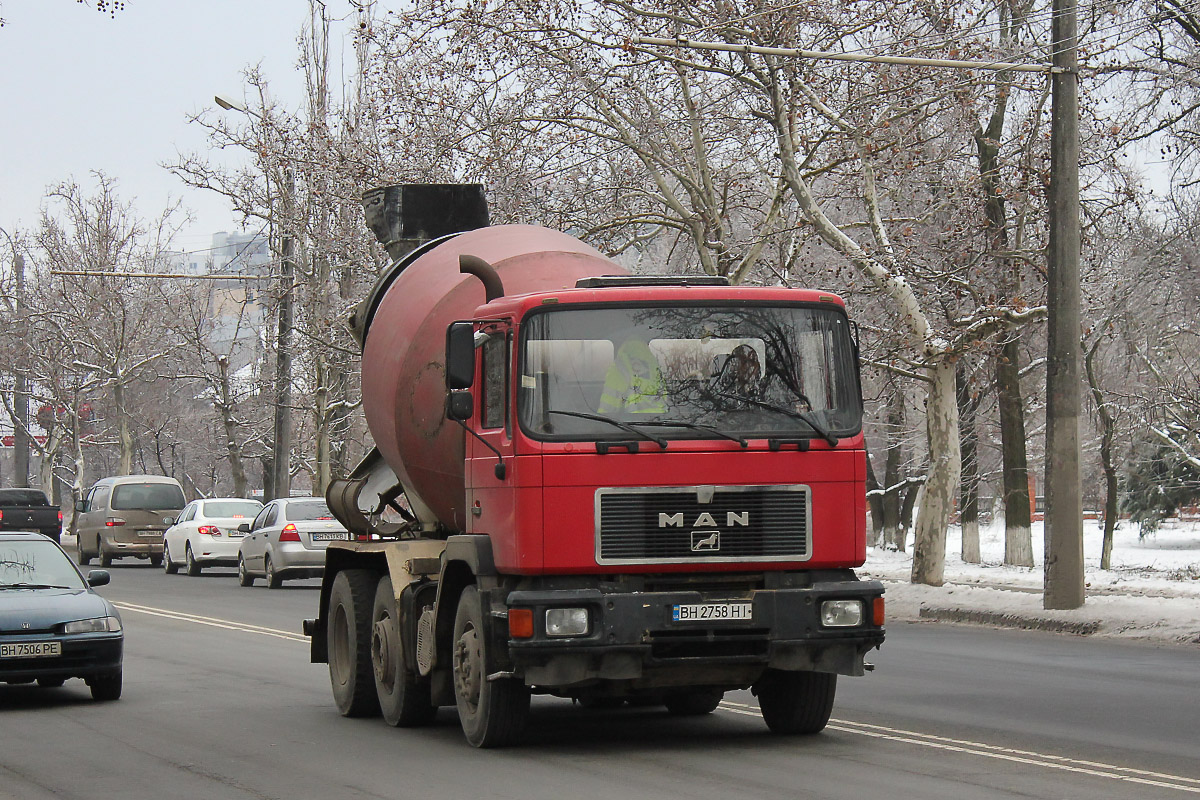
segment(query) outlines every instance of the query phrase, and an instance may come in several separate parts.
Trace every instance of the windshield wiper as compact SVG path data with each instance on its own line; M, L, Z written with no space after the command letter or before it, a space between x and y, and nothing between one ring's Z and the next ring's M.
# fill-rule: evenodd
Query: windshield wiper
M727 433L715 427L678 420L655 420L629 423L633 426L655 426L683 428L711 433L719 437L734 441L740 444L742 448L748 447L749 442L744 438Z
M595 414L554 409L547 409L547 413L574 417L607 423L657 444L663 449L667 449L668 444L666 439L654 436L638 429L634 426L606 416Z
M797 419L805 423L832 447L838 445L839 439L826 430L809 415L805 413L742 395L723 393L719 393L720 396L741 401Z
M58 585L26 583L15 583L13 584L0 584L0 590L9 589L69 589L73 587Z

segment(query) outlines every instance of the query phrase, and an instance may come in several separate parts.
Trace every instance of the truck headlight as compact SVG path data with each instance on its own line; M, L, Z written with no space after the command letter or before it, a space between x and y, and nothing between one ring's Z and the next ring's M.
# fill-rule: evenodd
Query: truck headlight
M113 616L106 616L69 622L64 625L63 634L72 634L96 632L120 632L122 628L120 620Z
M863 605L861 600L838 599L822 601L820 608L821 625L825 627L853 627L863 624Z
M554 608L546 610L545 623L547 636L555 637L582 636L588 634L588 614L586 608Z

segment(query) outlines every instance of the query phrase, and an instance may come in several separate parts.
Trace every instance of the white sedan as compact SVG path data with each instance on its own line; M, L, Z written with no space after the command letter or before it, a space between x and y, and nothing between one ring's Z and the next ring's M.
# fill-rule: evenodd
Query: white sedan
M193 501L184 508L175 524L164 532L163 566L167 574L176 574L182 564L190 576L200 575L204 566L237 566L239 549L244 533L238 529L241 524L253 519L262 509L262 504L255 500L239 498L214 498Z
M238 563L239 583L250 587L258 576L264 577L269 588L279 588L285 578L320 577L324 571L326 549L330 542L349 540L351 535L332 515L324 499L317 497L279 498L265 505L252 523L240 526L243 532Z

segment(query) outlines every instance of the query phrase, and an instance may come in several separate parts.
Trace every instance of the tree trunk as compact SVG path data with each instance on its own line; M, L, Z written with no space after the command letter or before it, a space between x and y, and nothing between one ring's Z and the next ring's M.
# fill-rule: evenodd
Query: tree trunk
M885 547L901 552L906 548L906 526L902 526L901 504L903 496L901 485L903 480L902 469L903 450L902 445L902 433L904 421L904 404L903 393L893 384L889 397L887 432L886 433L888 444L885 465L885 493L882 499L883 507L883 534Z
M234 487L234 497L248 497L248 483L240 445L238 443L238 426L234 413L234 405L228 372L229 360L223 356L218 359L221 395L218 411L224 430L232 480Z
M125 409L125 387L118 375L113 387L114 411L118 419L118 430L120 451L117 471L117 475L128 475L133 473L134 442L129 423L129 417Z
M1015 331L1010 331L996 358L996 386L1001 426L1001 438L1004 510L1005 520L1005 550L1004 563L1011 566L1034 567L1031 525L1031 499L1029 494L1024 421L1019 376L1019 341Z
M978 400L972 395L962 358L956 364L956 396L960 418L961 471L959 513L961 529L961 557L963 562L977 564L981 562L978 516L979 510L978 447L976 425L976 412Z
M1117 471L1113 458L1113 448L1116 430L1116 422L1106 404L1095 373L1094 361L1097 350L1103 337L1098 336L1094 344L1087 350L1084 361L1085 374L1096 406L1101 428L1100 452L1106 487L1101 562L1101 569L1107 570L1111 568L1111 555L1115 530L1118 519L1118 493L1119 487Z
M880 492L881 487L875 475L869 450L865 450L866 476L866 484L868 492L868 500L871 522L867 544L871 547L879 547L884 544L883 531L883 498Z
M921 504L916 521L911 582L940 587L944 581L945 541L946 531L960 477L958 411L955 396L955 371L951 359L944 357L931 368L933 380L926 397L926 415L930 461Z

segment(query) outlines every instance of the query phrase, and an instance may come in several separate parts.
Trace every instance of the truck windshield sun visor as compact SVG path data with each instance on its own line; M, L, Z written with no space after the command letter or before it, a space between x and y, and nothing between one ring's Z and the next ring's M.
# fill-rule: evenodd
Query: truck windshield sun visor
M523 431L534 439L549 441L607 441L631 432L657 443L671 439L728 439L746 447L748 438L796 437L798 420L831 446L861 431L862 411L857 358L845 310L819 305L673 303L647 306L554 306L531 314L523 324L519 366L518 414Z

